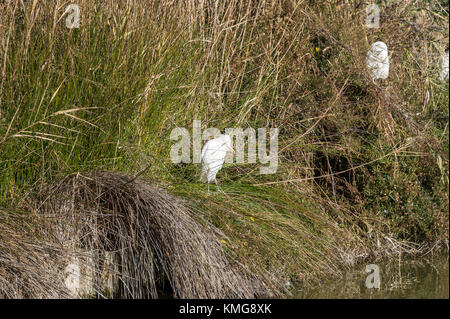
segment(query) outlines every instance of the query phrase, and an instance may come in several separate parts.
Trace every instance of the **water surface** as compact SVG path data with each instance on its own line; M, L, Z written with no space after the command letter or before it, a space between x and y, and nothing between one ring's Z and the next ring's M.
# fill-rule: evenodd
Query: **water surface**
M380 274L380 288L366 288L366 278L370 274L365 271L367 266L370 262L357 266L355 269L344 272L342 279L336 280L329 280L317 287L306 289L299 289L294 296L296 298L322 298L326 299L343 298L369 299L371 298L422 299L449 298L449 262L448 255L441 255L433 257L424 257L417 259L400 259L384 261L371 262L378 266Z

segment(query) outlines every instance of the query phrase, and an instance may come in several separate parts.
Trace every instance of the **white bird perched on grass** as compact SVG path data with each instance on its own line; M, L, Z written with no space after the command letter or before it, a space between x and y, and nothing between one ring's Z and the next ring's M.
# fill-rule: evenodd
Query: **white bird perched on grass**
M232 145L232 141L229 135L222 134L217 137L205 143L202 149L201 158L202 166L202 170L200 180L204 182L210 183L214 182L217 186L216 176L218 172L222 167L225 160L226 155L228 151L234 152ZM209 190L209 184L208 186L208 192Z
M386 79L389 74L389 63L388 50L387 45L383 42L379 41L372 44L370 49L367 54L366 63L368 69L372 78L373 82L379 79Z

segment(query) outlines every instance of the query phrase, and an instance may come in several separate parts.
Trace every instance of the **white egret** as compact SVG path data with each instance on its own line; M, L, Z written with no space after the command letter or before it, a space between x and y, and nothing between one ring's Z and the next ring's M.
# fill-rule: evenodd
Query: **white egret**
M440 67L440 77L441 81L444 81L449 79L449 51L447 50L444 55L441 56L439 61Z
M217 137L205 143L202 149L201 155L202 169L200 180L204 182L210 183L214 182L217 186L216 176L218 172L222 167L225 160L226 155L228 151L234 152L232 145L232 141L229 135L222 134ZM208 192L209 190L209 184L208 186Z
M366 63L368 69L372 78L373 82L379 79L386 79L389 74L389 63L388 50L387 45L383 42L379 41L372 44L370 49L367 54Z

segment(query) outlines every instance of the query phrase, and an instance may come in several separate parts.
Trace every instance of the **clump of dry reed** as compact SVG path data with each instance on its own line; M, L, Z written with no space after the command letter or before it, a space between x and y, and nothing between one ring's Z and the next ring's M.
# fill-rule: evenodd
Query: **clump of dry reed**
M64 284L65 277L64 266L67 262L68 252L54 241L54 236L46 230L44 218L26 213L4 209L0 209L0 298L67 298L71 296Z
M110 172L72 174L42 189L30 202L30 208L53 220L52 231L59 243L68 249L92 253L96 275L105 271L100 269L105 261L99 261L106 251L114 254L114 258L110 258L110 263L116 263L111 267L117 272L110 275L117 277L118 287L113 287L113 297L134 298L157 298L169 294L176 298L251 298L269 293L264 286L249 275L242 266L230 263L222 250L220 239L225 237L220 231L205 221L200 220L177 198L141 179ZM96 279L92 280L97 296L104 294L104 288Z

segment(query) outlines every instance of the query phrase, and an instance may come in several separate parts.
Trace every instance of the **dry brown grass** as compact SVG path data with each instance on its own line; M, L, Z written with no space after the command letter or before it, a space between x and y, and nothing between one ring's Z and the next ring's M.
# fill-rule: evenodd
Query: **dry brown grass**
M117 271L112 275L118 277L119 287L115 287L113 296L127 298L157 298L166 293L175 298L251 298L269 294L270 290L254 277L241 265L229 262L223 251L219 238L226 238L219 230L192 213L181 200L139 178L135 179L122 174L105 172L71 174L60 181L40 190L37 196L32 199L27 207L52 221L51 230L58 244L68 249L93 253L96 274L101 274L104 252L111 252L116 255L113 262L118 264L109 267ZM99 296L105 295L104 288L98 280L94 280L95 290Z
M67 263L69 252L61 246L56 244L55 236L44 228L48 221L38 216L33 216L28 213L23 213L15 211L0 209L0 298L67 298L71 295L64 285L65 275L63 266Z

